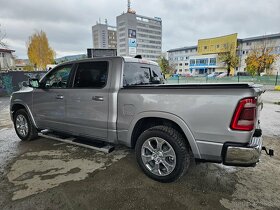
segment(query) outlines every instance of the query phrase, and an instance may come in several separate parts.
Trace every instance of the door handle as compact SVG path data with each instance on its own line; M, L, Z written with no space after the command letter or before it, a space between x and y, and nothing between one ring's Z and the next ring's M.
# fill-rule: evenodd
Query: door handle
M99 101L104 101L104 100L103 96L94 96L93 95L92 100Z
M63 99L65 97L62 95L58 95L57 94L56 99Z

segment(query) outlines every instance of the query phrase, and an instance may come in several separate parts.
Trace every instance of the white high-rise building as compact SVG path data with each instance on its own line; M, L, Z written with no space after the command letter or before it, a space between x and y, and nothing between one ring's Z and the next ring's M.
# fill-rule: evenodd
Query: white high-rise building
M98 49L116 49L117 47L117 36L116 27L105 24L97 23L96 25L92 26L92 34L93 44L93 48Z
M117 37L118 41L117 48L117 54L121 56L131 56L140 55L144 58L155 61L161 56L162 50L162 20L158 17L153 18L142 16L137 14L128 7L128 11L117 17Z

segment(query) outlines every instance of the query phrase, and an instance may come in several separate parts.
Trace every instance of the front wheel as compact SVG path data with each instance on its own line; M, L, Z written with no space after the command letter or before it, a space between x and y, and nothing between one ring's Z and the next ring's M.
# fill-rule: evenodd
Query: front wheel
M29 116L25 109L21 109L16 111L13 117L13 119L15 130L19 138L24 141L32 140L38 137L38 133L35 127L31 121Z
M135 149L137 161L139 165L146 175L153 179L157 181L164 182L170 182L174 181L178 179L186 172L189 167L190 163L190 150L181 134L173 128L165 126L155 126L143 132L139 137L136 143Z

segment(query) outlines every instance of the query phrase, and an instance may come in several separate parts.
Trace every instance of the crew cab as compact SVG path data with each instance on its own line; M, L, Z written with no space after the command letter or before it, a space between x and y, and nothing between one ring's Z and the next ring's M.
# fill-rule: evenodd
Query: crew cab
M260 97L263 91L261 87L251 84L193 84L167 85L157 63L141 59L126 57L100 57L98 58L88 59L64 63L55 67L39 80L34 79L30 80L29 87L13 93L11 97L10 111L16 132L20 139L26 141L38 138L38 133L45 129L55 132L59 132L78 137L85 137L93 141L101 141L116 145L121 144L135 149L136 158L140 167L146 175L160 182L172 182L179 178L188 170L191 158L200 161L221 163L226 165L253 166L259 161L262 145L262 140L259 122L259 115L262 103Z

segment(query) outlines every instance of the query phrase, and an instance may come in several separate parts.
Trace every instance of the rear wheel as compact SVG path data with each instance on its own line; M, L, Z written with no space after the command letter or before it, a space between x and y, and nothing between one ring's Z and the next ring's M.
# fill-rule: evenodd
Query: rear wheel
M29 116L25 109L20 109L16 111L13 117L13 119L15 130L19 138L24 141L32 140L38 138L38 133L36 129L36 128L31 121Z
M187 170L190 164L190 151L184 139L180 133L174 129L166 126L156 126L147 130L140 135L136 143L135 149L137 161L139 165L146 175L153 179L157 181L164 182L171 182L176 180L182 176Z

